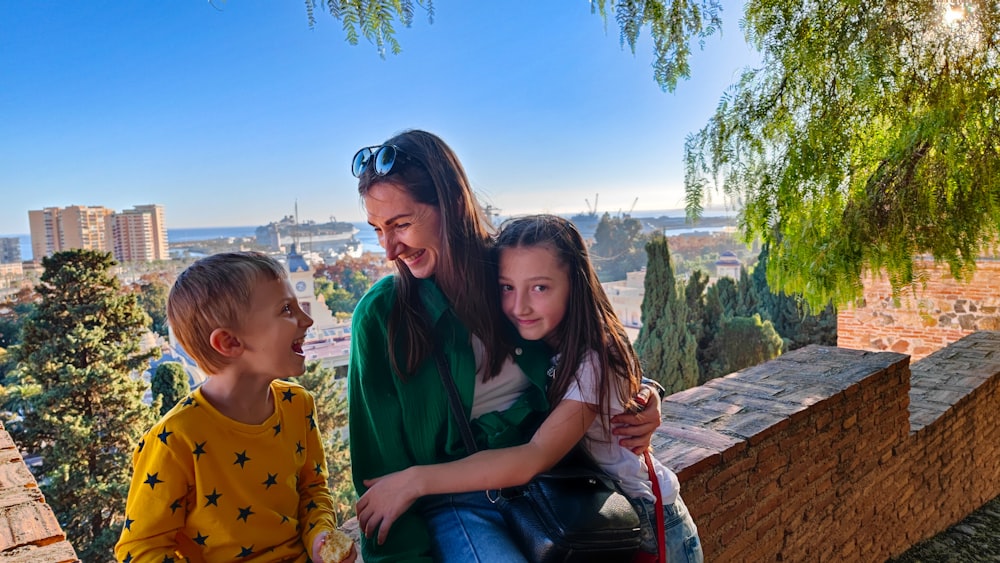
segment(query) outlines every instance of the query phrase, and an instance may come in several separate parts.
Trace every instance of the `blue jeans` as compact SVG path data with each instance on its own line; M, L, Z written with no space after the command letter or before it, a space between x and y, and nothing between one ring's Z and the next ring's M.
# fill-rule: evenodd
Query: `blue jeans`
M431 535L434 560L441 563L528 563L510 536L502 515L494 504L488 500L484 491L466 493L428 496L420 500L419 509L426 521Z
M703 551L696 526L679 494L673 504L664 506L665 543L667 548L667 563L703 563ZM632 504L640 518L642 542L641 549L649 553L658 553L658 543L656 535L656 506L654 502L641 499L631 499Z

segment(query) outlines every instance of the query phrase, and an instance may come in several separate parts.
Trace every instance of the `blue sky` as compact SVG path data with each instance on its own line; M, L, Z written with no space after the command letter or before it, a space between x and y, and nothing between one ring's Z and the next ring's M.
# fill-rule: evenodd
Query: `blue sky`
M373 44L348 45L339 22L321 11L310 30L303 2L253 0L148 2L32 0L0 4L0 233L28 233L27 210L50 206L99 205L119 210L146 203L164 204L168 228L262 224L293 212L297 200L301 219L364 220L348 162L356 150L411 127L436 132L457 151L479 196L506 214L534 212L578 213L596 202L599 211L658 210L683 208L683 141L704 125L723 92L757 56L749 50L737 25L742 5L726 2L724 35L709 38L692 60L692 77L671 93L662 92L652 78L652 50L645 30L635 55L620 46L617 24L590 12L589 1L541 0L515 8L503 3L436 0L433 24L418 10L413 27L397 29L404 53L380 58Z

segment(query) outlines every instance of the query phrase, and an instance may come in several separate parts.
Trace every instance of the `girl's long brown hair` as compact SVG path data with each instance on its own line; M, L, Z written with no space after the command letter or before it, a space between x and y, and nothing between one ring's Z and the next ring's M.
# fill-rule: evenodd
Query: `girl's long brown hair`
M385 182L406 190L415 201L436 207L440 213L441 245L434 280L451 305L460 322L484 343L484 378L489 379L499 372L512 347L503 335L496 266L489 253L495 230L472 192L469 181L459 160L451 148L435 135L421 130L409 130L387 140L384 145L395 145L406 156L397 158L389 174L379 177L370 166L360 175L358 190L362 199L374 185ZM417 291L417 281L402 260L397 260L396 299L388 320L389 354L392 367L401 378L413 373L435 346ZM396 347L402 347L404 358L396 358Z
M608 413L610 393L617 393L622 403L627 409L636 407L634 398L641 384L641 367L637 356L606 294L590 261L586 245L578 230L569 220L553 215L542 214L509 220L503 224L495 247L497 256L506 248L541 247L550 249L554 256L567 271L570 284L566 315L555 331L556 350L560 357L548 389L549 402L553 408L560 401L575 377L588 351L593 351L597 355L600 372L599 399L599 413Z

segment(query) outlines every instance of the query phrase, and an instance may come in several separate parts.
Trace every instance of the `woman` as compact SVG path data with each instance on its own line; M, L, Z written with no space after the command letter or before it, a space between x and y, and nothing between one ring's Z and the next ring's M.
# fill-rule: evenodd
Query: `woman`
M378 281L354 310L348 390L353 479L359 495L366 491L363 481L409 467L450 461L466 455L455 418L450 413L441 376L453 377L480 449L507 447L526 443L548 412L545 385L552 352L542 343L521 340L502 316L495 268L490 258L492 227L475 199L462 166L452 150L436 135L414 129L396 136L379 146L363 148L355 156L352 167L368 217L388 258L396 263L398 274ZM362 552L364 561L523 561L500 515L482 492L438 496L421 500L395 522L384 543L376 542L375 530L362 530ZM625 436L621 445L641 452L647 445L660 419L659 401L649 401L650 408L638 414L618 417L616 432Z

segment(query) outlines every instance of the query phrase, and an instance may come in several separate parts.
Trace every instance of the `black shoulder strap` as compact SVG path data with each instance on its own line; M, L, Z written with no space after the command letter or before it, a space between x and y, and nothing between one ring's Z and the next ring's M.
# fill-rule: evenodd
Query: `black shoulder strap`
M435 347L435 357L440 375L444 386L448 393L449 404L450 409L458 424L462 437L464 445L470 454L475 453L477 449L471 428L468 420L463 411L457 388L451 374L449 365L440 347Z

